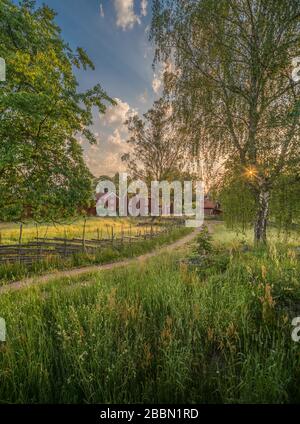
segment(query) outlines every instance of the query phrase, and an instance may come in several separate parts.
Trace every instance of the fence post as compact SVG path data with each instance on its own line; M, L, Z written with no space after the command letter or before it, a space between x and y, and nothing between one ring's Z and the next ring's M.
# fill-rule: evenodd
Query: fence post
M21 265L21 247L22 239L23 227L23 223L20 224L19 240L19 261Z
M112 247L114 246L114 228L112 225L111 229L111 233Z
M39 246L38 244L39 240L39 236L38 225L37 223L35 224L36 228L36 257L38 263L39 260Z
M67 239L66 230L64 230L64 257L68 256L67 255Z
M84 219L83 232L82 243L83 251L85 251L85 244L86 228L86 218Z

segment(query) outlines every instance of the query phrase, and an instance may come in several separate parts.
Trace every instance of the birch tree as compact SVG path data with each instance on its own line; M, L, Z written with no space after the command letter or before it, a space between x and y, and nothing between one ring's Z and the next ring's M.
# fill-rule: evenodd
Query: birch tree
M150 38L156 46L156 61L171 61L179 72L165 76L166 93L174 102L174 110L190 136L193 145L226 159L227 168L234 168L238 178L243 177L252 194L255 204L255 214L253 218L254 236L256 242L266 242L270 197L278 179L283 173L299 167L300 154L299 133L299 115L296 110L299 99L299 83L292 78L292 64L295 57L299 56L300 40L300 2L296 0L153 0L153 18Z

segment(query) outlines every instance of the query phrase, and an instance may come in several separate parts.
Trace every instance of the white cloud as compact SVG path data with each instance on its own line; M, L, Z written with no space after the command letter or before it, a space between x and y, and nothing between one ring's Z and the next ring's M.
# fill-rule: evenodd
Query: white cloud
M128 103L116 98L117 105L109 107L104 116L100 115L100 126L94 134L98 142L94 145L85 144L84 149L85 153L84 157L87 165L91 171L95 176L106 175L113 175L117 172L125 172L126 166L121 159L122 155L130 151L130 147L126 142L129 137L127 127L123 124L129 117L137 113L137 110L131 107Z
M119 129L116 129L113 133L113 134L108 137L108 143L109 143L115 147L122 145L122 143L125 141L122 138L121 133Z
M103 138L101 142L96 145L89 146L86 148L84 158L87 165L93 174L97 177L101 175L108 175L112 176L118 172L124 172L126 169L126 165L122 162L121 157L130 150L130 146L125 142L128 138L128 132L117 128L108 136Z
M139 16L136 15L134 9L134 0L114 0L114 4L116 12L117 17L117 21L116 24L124 30L128 29L132 29L136 23L139 24L141 23Z
M141 0L141 15L143 16L147 16L147 10L148 4L148 0Z
M106 126L119 125L123 125L126 120L133 114L137 112L129 106L129 104L117 98L113 99L117 102L117 106L110 106L107 110L103 118L102 119L103 124Z
M98 144L94 144L90 145L90 152L94 153L98 153L99 149L99 148Z
M105 16L103 5L104 4L100 3L100 15L103 19Z

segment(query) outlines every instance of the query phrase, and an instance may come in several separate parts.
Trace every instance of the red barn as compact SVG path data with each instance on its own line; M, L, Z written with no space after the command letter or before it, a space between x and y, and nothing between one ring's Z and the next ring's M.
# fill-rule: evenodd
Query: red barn
M212 201L207 198L204 201L204 212L205 216L218 216L222 214L222 211L220 207L220 204L217 202Z

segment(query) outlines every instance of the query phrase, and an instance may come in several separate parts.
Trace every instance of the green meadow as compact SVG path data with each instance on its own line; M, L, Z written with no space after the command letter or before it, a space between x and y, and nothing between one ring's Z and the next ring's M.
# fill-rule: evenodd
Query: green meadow
M300 261L294 246L274 239L267 248L257 248L239 241L229 231L226 243L220 241L225 230L222 225L215 229L214 241L199 239L197 245L172 253L166 253L124 269L96 273L71 279L59 279L47 285L0 295L0 314L7 322L7 341L0 347L0 403L164 403L291 403L300 401L300 347L291 337L293 318L300 314ZM182 261L182 258L193 258L192 262Z
M162 231L158 226L154 231L154 235L156 231L161 233L153 238L144 239L143 234L144 228L140 228L136 224L130 228L130 235L140 234L139 239L133 242L128 241L123 243L115 244L111 243L98 249L93 253L80 252L66 258L62 257L54 257L50 256L41 261L37 261L30 265L28 265L17 262L13 264L5 263L0 265L0 286L6 285L19 280L29 277L38 276L46 273L50 273L61 270L65 270L93 265L100 265L117 262L126 259L137 257L152 251L160 247L171 243L190 233L192 230L184 227L176 227L168 226L164 228L168 231ZM116 238L121 237L120 233L115 230ZM116 225L112 228L118 228L121 232L121 226ZM77 227L77 232L79 228L74 225L74 232ZM150 227L148 226L148 232Z
M82 218L75 219L71 222L52 224L54 223L46 224L44 223L38 224L28 221L24 222L22 230L22 241L27 242L34 241L37 237L42 238L52 238L56 237L69 238L82 238L85 226L85 235L86 239L108 238L112 238L112 228L115 236L119 236L123 232L127 234L131 231L131 235L136 235L141 230L137 225L137 221L131 220L127 218L117 218L119 219L109 218L90 217L85 220ZM19 242L20 234L20 224L16 223L4 223L0 223L0 238L2 244L13 244Z

